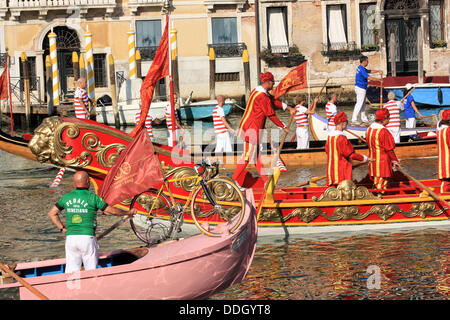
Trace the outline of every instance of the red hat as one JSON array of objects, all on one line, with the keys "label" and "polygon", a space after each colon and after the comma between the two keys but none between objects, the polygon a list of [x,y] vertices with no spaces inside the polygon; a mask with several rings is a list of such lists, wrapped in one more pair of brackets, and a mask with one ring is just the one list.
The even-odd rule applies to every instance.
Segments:
[{"label": "red hat", "polygon": [[272,73],[268,72],[264,73],[261,73],[260,76],[261,83],[263,83],[267,81],[274,81],[274,77]]},{"label": "red hat", "polygon": [[450,120],[450,109],[446,109],[448,110],[444,110],[442,114],[442,120]]},{"label": "red hat", "polygon": [[378,120],[382,120],[386,118],[390,117],[390,114],[388,109],[384,108],[380,109],[379,108],[376,112],[376,119]]},{"label": "red hat", "polygon": [[335,115],[334,120],[335,124],[338,124],[345,121],[349,121],[348,120],[346,113],[342,112],[340,112]]}]

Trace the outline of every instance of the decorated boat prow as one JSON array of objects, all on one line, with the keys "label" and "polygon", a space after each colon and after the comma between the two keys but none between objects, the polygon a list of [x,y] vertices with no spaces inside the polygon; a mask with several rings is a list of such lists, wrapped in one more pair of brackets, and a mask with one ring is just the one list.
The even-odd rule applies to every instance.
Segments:
[{"label": "decorated boat prow", "polygon": [[[178,300],[204,299],[243,280],[252,262],[256,246],[257,228],[255,203],[252,190],[246,192],[247,201],[243,220],[238,229],[220,237],[211,237],[202,233],[182,239],[164,242],[155,246],[121,250],[100,254],[98,268],[94,270],[86,270],[69,274],[64,273],[66,259],[58,259],[35,262],[19,263],[15,269],[16,273],[47,298],[60,300],[73,299],[77,300],[104,299],[108,300],[143,299],[156,300],[163,299]],[[36,295],[18,282],[0,285],[0,290],[8,288],[19,288],[20,299],[37,299]],[[225,229],[229,226],[225,224],[218,227]]]}]

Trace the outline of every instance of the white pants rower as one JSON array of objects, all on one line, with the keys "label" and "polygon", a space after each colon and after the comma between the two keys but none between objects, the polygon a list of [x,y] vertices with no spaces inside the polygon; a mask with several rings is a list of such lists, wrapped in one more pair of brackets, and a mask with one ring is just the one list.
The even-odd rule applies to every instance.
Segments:
[{"label": "white pants rower", "polygon": [[[169,133],[167,133],[168,139],[168,146],[173,147],[173,145],[172,130],[168,130],[167,132]],[[180,129],[176,129],[175,132],[176,138],[176,142],[178,145],[180,134],[181,129],[180,131]]]},{"label": "white pants rower", "polygon": [[85,235],[67,235],[65,244],[66,258],[66,266],[65,273],[72,273],[80,270],[82,264],[86,270],[91,270],[97,268],[98,260],[98,246],[97,241],[95,236]]},{"label": "white pants rower", "polygon": [[216,144],[215,153],[222,152],[232,152],[232,147],[231,140],[229,132],[225,132],[216,135]]},{"label": "white pants rower", "polygon": [[400,141],[400,127],[389,127],[387,128],[392,135],[394,139],[395,143],[399,143]]},{"label": "white pants rower", "polygon": [[296,130],[297,145],[297,149],[305,149],[309,148],[309,127],[307,126],[303,127],[297,127]]},{"label": "white pants rower", "polygon": [[359,113],[361,113],[361,121],[364,122],[368,122],[368,119],[365,113],[366,92],[366,89],[363,89],[357,86],[355,86],[356,100],[356,104],[355,104],[352,116],[352,122],[357,122]]},{"label": "white pants rower", "polygon": [[405,121],[406,119],[405,127],[408,128],[415,128],[416,126],[416,118],[412,117],[413,118],[406,118]]}]

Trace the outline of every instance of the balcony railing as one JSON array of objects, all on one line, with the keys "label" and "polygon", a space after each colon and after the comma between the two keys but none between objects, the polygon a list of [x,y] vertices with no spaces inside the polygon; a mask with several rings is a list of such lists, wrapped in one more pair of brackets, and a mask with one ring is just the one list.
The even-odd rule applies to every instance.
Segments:
[{"label": "balcony railing", "polygon": [[139,8],[140,7],[162,7],[164,3],[164,0],[129,0],[128,2],[128,6],[130,9],[132,14],[135,15],[136,15]]},{"label": "balcony railing", "polygon": [[228,57],[238,57],[242,56],[243,52],[247,48],[245,43],[228,43],[224,44],[208,44],[208,53],[210,48],[214,48],[215,56],[219,58]]},{"label": "balcony railing", "polygon": [[357,46],[355,42],[345,42],[343,43],[326,43],[322,44],[323,46],[322,55],[327,56],[351,56],[360,54],[360,50]]},{"label": "balcony railing", "polygon": [[7,59],[7,54],[5,53],[0,53],[0,67],[3,68],[5,67]]}]

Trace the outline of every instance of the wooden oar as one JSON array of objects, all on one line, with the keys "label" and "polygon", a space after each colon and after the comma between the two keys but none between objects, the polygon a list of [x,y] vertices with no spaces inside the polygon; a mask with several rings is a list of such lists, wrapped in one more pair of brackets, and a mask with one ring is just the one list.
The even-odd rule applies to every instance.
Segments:
[{"label": "wooden oar", "polygon": [[382,108],[383,104],[383,79],[381,76],[380,82],[381,80],[380,93],[380,109]]},{"label": "wooden oar", "polygon": [[5,265],[1,263],[0,264],[0,268],[10,275],[40,299],[43,300],[49,300],[48,297],[47,297],[22,278],[20,277],[11,270]]},{"label": "wooden oar", "polygon": [[127,216],[129,215],[122,217],[122,219],[118,221],[113,225],[107,229],[107,230],[97,237],[97,241],[101,240],[103,238],[119,226],[124,222],[130,218],[132,216]]},{"label": "wooden oar", "polygon": [[402,101],[407,98],[415,89],[415,88],[416,87],[412,88],[413,89],[409,91],[400,101],[400,102],[404,102]]},{"label": "wooden oar", "polygon": [[345,131],[351,134],[359,139],[364,142],[367,143],[367,141],[363,138],[355,133],[347,129],[345,129]]},{"label": "wooden oar", "polygon": [[[434,199],[439,202],[442,202],[446,207],[450,209],[450,206],[448,202],[447,202],[438,195],[432,190],[428,187],[426,186],[418,180],[409,174],[403,169],[401,167],[397,167],[398,170],[402,173],[409,179],[414,182],[422,188]],[[447,214],[444,209],[444,212],[447,216],[448,218],[448,214]]]},{"label": "wooden oar", "polygon": [[[275,154],[272,158],[272,163],[271,167],[274,167],[276,164],[280,156],[280,152],[284,144],[286,137],[288,133],[286,132],[285,131],[280,142],[280,144]],[[290,128],[291,125],[294,117],[292,114],[289,119],[288,124],[286,128]]]}]

